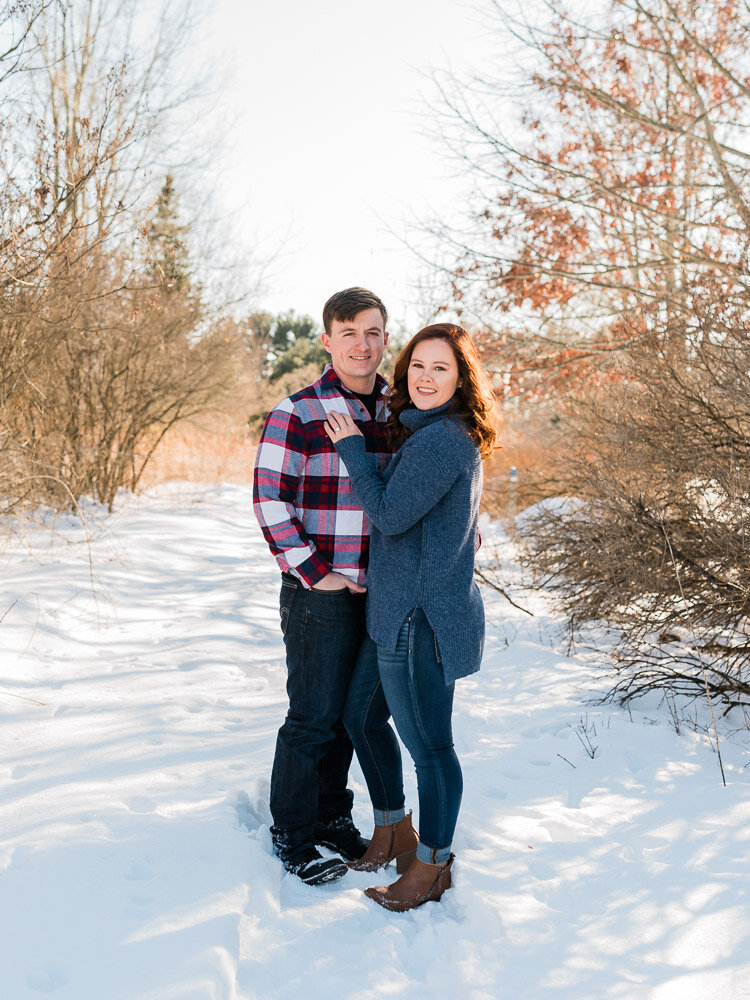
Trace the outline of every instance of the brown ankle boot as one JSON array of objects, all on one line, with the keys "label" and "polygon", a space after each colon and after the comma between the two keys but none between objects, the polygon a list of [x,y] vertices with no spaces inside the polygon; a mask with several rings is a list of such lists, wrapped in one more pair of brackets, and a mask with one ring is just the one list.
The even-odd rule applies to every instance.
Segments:
[{"label": "brown ankle boot", "polygon": [[372,838],[366,851],[360,859],[348,862],[348,868],[358,871],[374,871],[385,866],[395,859],[398,873],[404,872],[415,858],[418,841],[418,834],[412,825],[411,812],[398,822],[387,826],[375,826]]},{"label": "brown ankle boot", "polygon": [[419,906],[429,901],[438,901],[446,889],[451,888],[451,869],[454,858],[452,854],[448,861],[442,864],[427,864],[415,858],[404,875],[388,887],[372,887],[365,890],[366,895],[385,908],[393,911],[402,912]]}]

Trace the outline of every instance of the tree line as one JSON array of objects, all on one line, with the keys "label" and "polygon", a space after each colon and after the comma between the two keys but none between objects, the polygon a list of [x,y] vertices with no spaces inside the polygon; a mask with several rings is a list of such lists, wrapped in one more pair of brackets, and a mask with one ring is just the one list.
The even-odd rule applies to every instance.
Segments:
[{"label": "tree line", "polygon": [[39,502],[59,508],[74,507],[81,496],[92,496],[111,508],[119,488],[135,489],[156,449],[171,428],[239,394],[248,413],[262,409],[264,387],[296,366],[320,362],[316,324],[307,317],[252,312],[243,319],[235,319],[236,303],[213,287],[193,261],[191,226],[182,210],[180,185],[170,164],[177,163],[183,180],[191,170],[177,137],[201,97],[194,81],[182,83],[197,6],[188,0],[145,5],[133,0],[23,0],[0,8],[0,468],[0,513],[11,514]]}]

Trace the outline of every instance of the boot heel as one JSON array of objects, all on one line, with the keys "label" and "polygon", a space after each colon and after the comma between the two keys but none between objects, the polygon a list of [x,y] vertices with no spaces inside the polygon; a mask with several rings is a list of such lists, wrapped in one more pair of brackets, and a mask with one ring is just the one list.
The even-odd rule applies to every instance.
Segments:
[{"label": "boot heel", "polygon": [[416,849],[403,853],[396,858],[396,870],[399,875],[405,873],[416,857]]}]

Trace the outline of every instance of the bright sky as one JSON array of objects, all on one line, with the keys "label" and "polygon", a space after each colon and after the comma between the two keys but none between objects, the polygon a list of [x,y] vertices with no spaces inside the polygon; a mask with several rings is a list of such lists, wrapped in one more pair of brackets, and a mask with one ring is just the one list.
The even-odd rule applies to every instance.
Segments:
[{"label": "bright sky", "polygon": [[467,182],[450,177],[456,166],[424,131],[434,124],[425,99],[436,99],[429,70],[451,66],[458,72],[480,54],[484,35],[475,8],[457,0],[264,0],[218,0],[212,22],[222,63],[232,67],[232,78],[221,99],[239,116],[223,170],[232,205],[244,199],[240,226],[248,234],[261,233],[267,252],[284,245],[268,276],[268,290],[260,304],[274,312],[290,308],[319,317],[323,303],[332,292],[359,283],[383,297],[396,325],[418,325],[423,317],[415,288],[421,265],[399,241],[416,217],[453,211]]}]

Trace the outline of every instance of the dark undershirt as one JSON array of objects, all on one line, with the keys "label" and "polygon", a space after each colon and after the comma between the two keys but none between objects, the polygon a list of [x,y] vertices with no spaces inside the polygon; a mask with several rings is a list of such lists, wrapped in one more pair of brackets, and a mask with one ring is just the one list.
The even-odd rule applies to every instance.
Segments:
[{"label": "dark undershirt", "polygon": [[361,393],[353,393],[365,406],[372,420],[375,420],[377,401],[380,395],[380,390],[376,387],[372,392],[367,394]]}]

